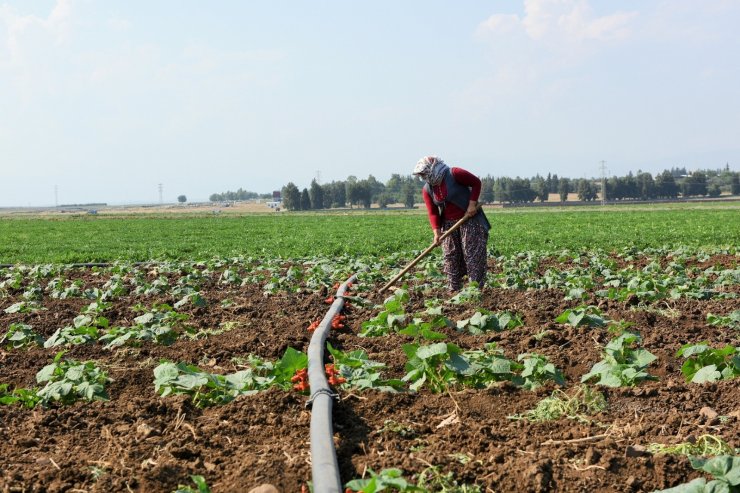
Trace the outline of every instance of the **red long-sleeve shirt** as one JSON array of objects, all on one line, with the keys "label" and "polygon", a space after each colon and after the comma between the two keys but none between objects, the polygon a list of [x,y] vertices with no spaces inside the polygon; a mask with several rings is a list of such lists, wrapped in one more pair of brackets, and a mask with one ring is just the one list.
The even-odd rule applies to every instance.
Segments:
[{"label": "red long-sleeve shirt", "polygon": [[[441,229],[443,221],[452,220],[460,220],[464,215],[467,209],[462,209],[449,201],[445,205],[443,218],[439,215],[438,210],[431,196],[426,191],[424,187],[422,195],[428,211],[430,223],[433,229]],[[454,180],[458,183],[471,188],[471,193],[470,200],[474,201],[478,201],[481,189],[481,180],[471,173],[461,168],[456,167],[452,167],[450,171]],[[447,196],[447,191],[445,182],[443,179],[438,185],[431,187],[432,192],[436,201],[443,201]]]}]

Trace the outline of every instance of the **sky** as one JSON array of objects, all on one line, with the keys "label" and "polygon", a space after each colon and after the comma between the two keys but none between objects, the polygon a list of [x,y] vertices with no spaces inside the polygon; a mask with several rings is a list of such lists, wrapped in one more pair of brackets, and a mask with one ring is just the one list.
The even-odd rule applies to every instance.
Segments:
[{"label": "sky", "polygon": [[300,188],[354,176],[388,181],[392,173],[410,174],[417,160],[430,153],[479,175],[529,177],[551,173],[574,178],[600,176],[600,162],[605,160],[608,176],[643,170],[655,174],[671,167],[740,169],[740,0],[465,0],[376,0],[370,3],[341,0],[223,0],[208,2],[192,0],[0,0],[0,206],[43,206],[77,203],[159,203],[160,183],[165,203],[185,194],[190,202],[207,200],[211,194],[240,188],[266,194],[292,181]]}]

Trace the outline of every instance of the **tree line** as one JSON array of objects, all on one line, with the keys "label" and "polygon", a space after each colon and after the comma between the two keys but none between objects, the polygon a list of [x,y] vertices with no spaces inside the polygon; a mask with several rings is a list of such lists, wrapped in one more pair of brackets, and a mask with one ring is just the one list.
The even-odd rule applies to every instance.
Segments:
[{"label": "tree line", "polygon": [[[351,175],[346,179],[323,184],[314,179],[307,188],[300,189],[293,181],[282,187],[281,193],[283,207],[289,210],[311,210],[352,207],[370,208],[372,203],[384,208],[391,204],[401,204],[409,208],[422,201],[423,182],[412,175],[393,174],[386,183],[379,181],[371,174],[364,180]],[[620,201],[639,200],[672,199],[680,197],[716,197],[724,193],[740,196],[740,173],[731,171],[728,164],[724,169],[687,171],[685,167],[673,168],[654,175],[648,172],[638,171],[635,175],[631,172],[624,176],[613,176],[604,180],[606,199]],[[550,201],[550,194],[555,194],[561,202],[567,201],[570,194],[576,194],[580,201],[593,201],[601,198],[602,180],[591,178],[573,179],[548,173],[546,177],[538,175],[531,178],[494,177],[488,174],[482,178],[481,203],[525,203]],[[258,194],[240,190],[211,195],[211,201],[232,200],[245,200],[249,198],[272,198],[271,194]]]}]

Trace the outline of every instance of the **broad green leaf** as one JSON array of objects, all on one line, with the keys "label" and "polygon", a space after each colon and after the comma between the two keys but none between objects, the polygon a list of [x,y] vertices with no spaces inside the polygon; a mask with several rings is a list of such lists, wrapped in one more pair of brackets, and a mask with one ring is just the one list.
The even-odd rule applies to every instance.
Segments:
[{"label": "broad green leaf", "polygon": [[700,369],[696,372],[691,380],[692,383],[699,383],[714,382],[719,380],[722,378],[722,374],[718,371],[716,365],[709,365]]}]

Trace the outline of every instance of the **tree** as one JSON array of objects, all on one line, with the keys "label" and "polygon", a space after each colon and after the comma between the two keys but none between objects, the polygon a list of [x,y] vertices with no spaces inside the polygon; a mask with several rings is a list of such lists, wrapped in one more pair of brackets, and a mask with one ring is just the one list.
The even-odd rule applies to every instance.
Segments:
[{"label": "tree", "polygon": [[179,195],[177,198],[177,199],[179,203],[183,203],[187,202],[187,198],[186,195]]},{"label": "tree", "polygon": [[570,180],[564,177],[559,179],[558,184],[558,191],[561,202],[567,201],[570,190]]},{"label": "tree", "polygon": [[414,208],[415,198],[415,191],[412,182],[407,182],[404,186],[404,203],[405,207],[410,208]]},{"label": "tree", "polygon": [[596,187],[591,180],[587,179],[582,179],[578,181],[577,187],[577,191],[579,200],[586,201],[592,201],[596,199],[597,195]]},{"label": "tree", "polygon": [[331,183],[332,191],[332,204],[334,207],[338,207],[342,208],[346,207],[346,183],[342,181],[334,181]]},{"label": "tree", "polygon": [[378,203],[379,207],[383,209],[387,208],[388,204],[396,202],[396,199],[390,194],[386,192],[383,192],[378,198]]},{"label": "tree", "polygon": [[301,192],[300,203],[300,210],[310,210],[311,208],[311,203],[310,196],[308,191],[305,187]]},{"label": "tree", "polygon": [[677,197],[679,193],[679,188],[676,183],[675,178],[672,172],[668,170],[664,170],[660,175],[657,175],[655,179],[656,195],[662,198],[673,199]]},{"label": "tree", "polygon": [[310,208],[315,209],[319,209],[323,208],[323,189],[314,178],[311,183],[310,188],[309,194],[311,206]]},{"label": "tree", "polygon": [[492,203],[495,197],[494,190],[494,186],[495,182],[494,178],[489,175],[481,179],[481,191],[480,198],[481,202],[488,204]]},{"label": "tree", "polygon": [[287,185],[282,188],[281,193],[282,200],[284,208],[290,211],[301,210],[301,194],[299,190],[295,184],[290,181]]},{"label": "tree", "polygon": [[332,206],[334,201],[333,192],[333,188],[331,184],[325,184],[321,186],[322,190],[323,200],[323,209],[330,209]]},{"label": "tree", "polygon": [[[550,191],[549,184],[548,180],[544,179],[538,175],[532,180],[532,189],[534,190],[536,197],[540,202],[544,202],[548,200]],[[551,177],[548,178],[551,179]]]},{"label": "tree", "polygon": [[730,190],[732,195],[740,195],[740,173],[733,173],[732,177],[731,178],[731,188]]},{"label": "tree", "polygon": [[707,195],[707,191],[706,174],[701,171],[696,171],[686,177],[681,185],[682,194],[684,197],[695,196],[703,196]]},{"label": "tree", "polygon": [[651,174],[647,172],[639,172],[636,179],[638,184],[639,195],[640,199],[645,200],[654,199],[656,195],[655,183]]},{"label": "tree", "polygon": [[715,198],[720,196],[721,194],[721,190],[718,184],[711,184],[707,189],[708,196],[711,197]]}]

